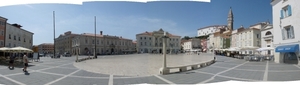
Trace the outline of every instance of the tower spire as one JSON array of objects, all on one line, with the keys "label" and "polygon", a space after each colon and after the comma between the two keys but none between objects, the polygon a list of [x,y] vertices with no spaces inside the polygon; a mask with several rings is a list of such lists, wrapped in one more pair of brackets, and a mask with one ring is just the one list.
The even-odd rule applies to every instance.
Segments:
[{"label": "tower spire", "polygon": [[228,28],[229,30],[233,30],[233,21],[234,23],[233,16],[232,8],[231,6],[229,11],[227,20],[228,24]]}]

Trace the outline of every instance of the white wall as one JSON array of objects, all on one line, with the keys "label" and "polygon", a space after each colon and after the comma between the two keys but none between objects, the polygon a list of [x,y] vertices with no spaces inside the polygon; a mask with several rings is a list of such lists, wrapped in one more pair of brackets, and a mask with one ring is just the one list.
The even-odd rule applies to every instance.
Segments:
[{"label": "white wall", "polygon": [[[19,46],[24,47],[30,49],[32,48],[33,42],[32,43],[33,39],[33,34],[29,32],[24,30],[25,29],[14,27],[16,26],[12,26],[12,25],[7,23],[6,26],[6,35],[5,46],[8,47],[9,47],[9,43],[10,45],[10,47]],[[16,40],[14,40],[14,36],[16,36]],[[11,37],[11,39],[9,39],[9,34]],[[19,38],[20,36],[20,40],[19,42]],[[25,41],[24,43],[24,39],[25,37]]]},{"label": "white wall", "polygon": [[199,29],[197,35],[199,36],[203,36],[208,35],[214,33],[215,33],[217,28],[215,27],[209,27],[205,28]]},{"label": "white wall", "polygon": [[[300,23],[299,25],[300,19],[300,7],[298,5],[300,4],[300,0],[289,0],[283,3],[282,2],[283,0],[280,1],[280,2],[273,6],[273,23],[274,33],[278,33],[277,34],[273,36],[275,37],[274,40],[274,45],[277,45],[287,43],[299,42],[300,40],[300,34],[298,33],[296,33],[300,31],[299,27],[300,29]],[[289,5],[287,4],[291,5],[292,11],[292,16],[287,17],[283,19],[282,19],[281,23],[282,21],[282,27],[286,26],[291,25],[294,27],[294,31],[295,37],[294,39],[282,40],[281,27],[279,26],[280,24],[280,18],[281,14],[280,11],[284,6]]]},{"label": "white wall", "polygon": [[[300,30],[300,23],[299,25],[300,19],[300,7],[298,5],[300,4],[300,0],[288,0],[285,2],[282,1],[284,0],[276,0],[271,3],[272,4],[272,8],[273,12],[272,11],[273,17],[273,25],[274,33],[277,33],[274,36],[274,46],[276,47],[282,45],[295,44],[299,44],[300,40],[300,34],[298,33]],[[284,40],[283,41],[281,32],[282,33],[281,29],[286,26],[289,26],[287,25],[292,25],[294,28],[294,39],[286,39]],[[287,5],[291,5],[292,15],[288,17],[286,17],[282,19],[280,19],[281,15],[281,9]],[[282,55],[283,54],[275,53],[275,57],[274,55],[275,61],[277,63],[281,63],[282,61],[280,55]],[[282,27],[279,26],[281,25]]]}]

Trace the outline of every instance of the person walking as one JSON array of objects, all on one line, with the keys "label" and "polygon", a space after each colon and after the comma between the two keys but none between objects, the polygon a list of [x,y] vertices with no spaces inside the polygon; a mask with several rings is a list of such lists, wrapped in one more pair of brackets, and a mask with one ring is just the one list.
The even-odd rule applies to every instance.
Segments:
[{"label": "person walking", "polygon": [[15,55],[10,55],[9,67],[7,68],[11,69],[14,69],[14,65]]},{"label": "person walking", "polygon": [[27,72],[28,62],[28,58],[26,53],[24,53],[23,59],[24,65],[23,72]]}]

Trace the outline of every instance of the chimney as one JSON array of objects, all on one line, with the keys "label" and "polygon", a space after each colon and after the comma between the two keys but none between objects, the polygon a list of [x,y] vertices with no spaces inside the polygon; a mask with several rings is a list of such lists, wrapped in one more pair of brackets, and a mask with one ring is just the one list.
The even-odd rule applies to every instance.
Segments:
[{"label": "chimney", "polygon": [[22,26],[18,24],[14,23],[16,24],[12,24],[12,26],[14,26],[18,28],[21,28]]},{"label": "chimney", "polygon": [[100,31],[100,35],[102,35],[102,31]]}]

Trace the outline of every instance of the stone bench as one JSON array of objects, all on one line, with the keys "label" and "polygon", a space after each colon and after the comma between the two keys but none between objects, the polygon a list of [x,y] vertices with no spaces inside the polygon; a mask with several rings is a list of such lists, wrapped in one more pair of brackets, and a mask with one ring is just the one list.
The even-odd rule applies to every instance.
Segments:
[{"label": "stone bench", "polygon": [[93,57],[91,57],[89,58],[88,56],[87,58],[82,58],[77,60],[79,61],[76,60],[75,62],[79,62],[91,59],[97,59]]},{"label": "stone bench", "polygon": [[[208,66],[214,63],[215,61],[216,60],[212,60],[210,61],[204,62],[196,64],[182,66],[170,67],[166,67],[169,69],[179,69],[179,72],[183,72],[189,70],[193,70],[207,66]],[[192,69],[187,69],[190,67]]]}]

